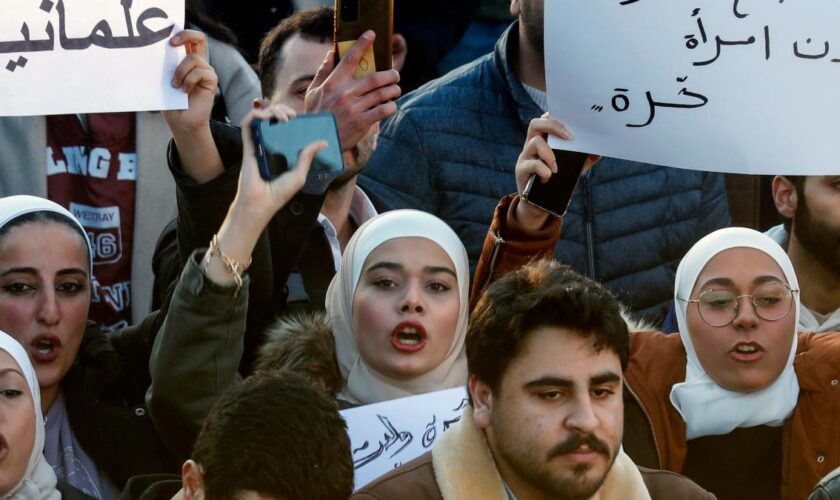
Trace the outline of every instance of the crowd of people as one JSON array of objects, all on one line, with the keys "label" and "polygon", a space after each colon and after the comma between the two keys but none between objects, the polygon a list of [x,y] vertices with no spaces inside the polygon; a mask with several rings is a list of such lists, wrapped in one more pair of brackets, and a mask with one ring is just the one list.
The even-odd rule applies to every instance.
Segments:
[{"label": "crowd of people", "polygon": [[[253,2],[259,31],[229,2],[189,0],[186,27],[168,42],[190,48],[175,70],[172,86],[188,94],[189,108],[170,111],[0,118],[0,499],[242,499],[246,498],[611,499],[840,499],[840,176],[775,176],[769,193],[784,223],[768,229],[731,226],[725,175],[588,155],[567,213],[561,218],[527,202],[522,194],[532,175],[544,182],[561,169],[547,137],[571,138],[562,118],[548,115],[543,40],[543,0],[396,2],[392,68],[353,77],[378,35],[368,31],[337,61],[332,43],[334,12],[322,2]],[[354,464],[343,409],[466,386],[470,405],[429,451],[366,485],[354,484]],[[313,160],[328,144],[322,140],[306,145],[288,170],[269,182],[261,176],[251,126],[253,120],[288,121],[316,111],[334,114],[345,168],[322,193],[306,189]]]}]

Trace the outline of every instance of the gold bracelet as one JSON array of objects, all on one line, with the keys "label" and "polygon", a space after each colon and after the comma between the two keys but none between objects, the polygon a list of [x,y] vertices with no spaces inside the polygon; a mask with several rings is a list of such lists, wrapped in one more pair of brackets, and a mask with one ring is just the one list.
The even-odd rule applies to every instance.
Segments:
[{"label": "gold bracelet", "polygon": [[[214,234],[208,249],[208,253],[211,258],[215,256],[219,258],[224,267],[225,271],[233,276],[236,287],[234,296],[237,297],[243,285],[243,281],[242,274],[250,265],[252,261],[251,257],[246,264],[240,262],[227,255],[219,248],[218,235]],[[205,274],[210,261],[208,258],[205,262]]]}]

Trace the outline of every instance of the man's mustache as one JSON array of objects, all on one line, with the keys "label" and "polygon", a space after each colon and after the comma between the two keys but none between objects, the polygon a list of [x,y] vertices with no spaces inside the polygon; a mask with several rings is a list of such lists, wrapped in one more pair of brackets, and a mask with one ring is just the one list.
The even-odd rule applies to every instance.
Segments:
[{"label": "man's mustache", "polygon": [[608,456],[610,453],[607,444],[592,434],[588,434],[574,433],[567,439],[551,448],[548,453],[548,458],[550,459],[556,456],[568,454],[573,452],[585,445],[589,447],[592,451]]}]

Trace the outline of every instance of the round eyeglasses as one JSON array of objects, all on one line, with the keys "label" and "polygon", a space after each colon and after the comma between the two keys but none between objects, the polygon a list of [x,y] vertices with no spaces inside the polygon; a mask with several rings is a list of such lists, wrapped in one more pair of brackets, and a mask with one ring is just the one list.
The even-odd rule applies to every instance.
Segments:
[{"label": "round eyeglasses", "polygon": [[758,286],[751,295],[738,295],[734,292],[726,289],[716,290],[704,290],[697,299],[684,299],[677,297],[677,300],[689,303],[696,303],[702,320],[712,327],[722,327],[728,325],[734,321],[738,315],[740,304],[740,299],[747,297],[751,299],[752,306],[757,316],[768,321],[776,321],[785,317],[793,307],[794,301],[794,294],[800,291],[796,289],[792,289],[786,284],[779,282],[771,282]]}]

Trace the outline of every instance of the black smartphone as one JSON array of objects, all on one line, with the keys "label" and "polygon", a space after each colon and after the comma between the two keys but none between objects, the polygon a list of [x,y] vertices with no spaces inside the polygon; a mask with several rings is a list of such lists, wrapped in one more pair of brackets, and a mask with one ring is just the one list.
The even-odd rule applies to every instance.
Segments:
[{"label": "black smartphone", "polygon": [[340,146],[335,118],[331,112],[303,114],[286,122],[256,119],[251,122],[251,128],[260,175],[265,181],[271,181],[296,165],[299,154],[304,147],[321,139],[327,142],[327,147],[316,155],[311,166],[303,191],[309,194],[322,194],[329,185],[344,169],[343,157]]},{"label": "black smartphone", "polygon": [[522,199],[558,217],[564,217],[588,155],[584,153],[562,150],[553,150],[558,168],[557,173],[553,174],[546,183],[542,183],[536,174],[531,175],[523,191]]},{"label": "black smartphone", "polygon": [[374,31],[376,35],[372,52],[364,56],[353,76],[358,78],[367,74],[392,68],[392,45],[394,0],[335,0],[334,29],[334,39],[336,63],[360,36],[369,29]]}]

